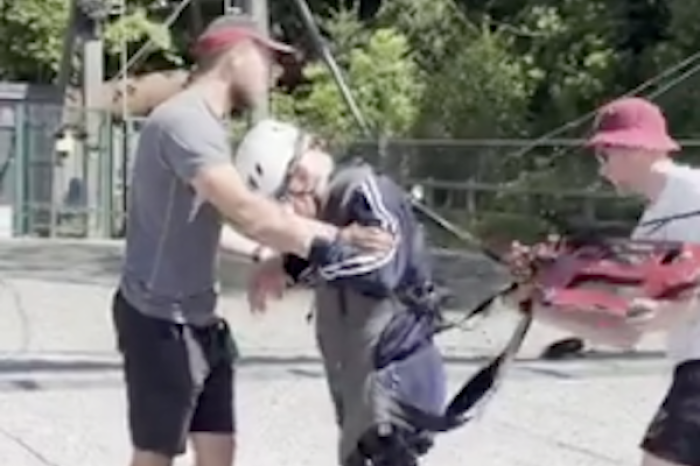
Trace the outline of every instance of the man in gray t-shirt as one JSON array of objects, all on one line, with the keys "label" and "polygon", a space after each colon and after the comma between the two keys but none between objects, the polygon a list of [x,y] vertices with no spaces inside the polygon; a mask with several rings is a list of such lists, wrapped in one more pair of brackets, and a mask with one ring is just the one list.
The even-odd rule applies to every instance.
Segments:
[{"label": "man in gray t-shirt", "polygon": [[306,257],[315,238],[332,239],[339,235],[359,246],[382,249],[388,246],[389,238],[371,229],[339,229],[331,225],[299,217],[275,203],[251,192],[233,167],[228,134],[224,120],[234,107],[243,108],[253,105],[269,84],[271,55],[290,52],[290,48],[260,35],[249,18],[229,15],[213,22],[196,41],[194,52],[198,64],[187,87],[155,109],[144,124],[135,156],[129,196],[126,251],[120,285],[113,302],[113,316],[119,348],[123,356],[130,431],[135,450],[131,466],[170,466],[174,457],[184,452],[186,438],[191,437],[198,465],[229,466],[233,463],[235,420],[233,403],[235,346],[226,323],[216,315],[216,262],[224,216],[236,224],[242,234],[273,249]]},{"label": "man in gray t-shirt", "polygon": [[229,138],[224,124],[210,109],[205,99],[205,94],[198,88],[188,88],[155,109],[142,130],[133,169],[128,218],[126,257],[121,287],[124,297],[144,314],[161,319],[203,326],[213,322],[215,302],[215,266],[222,220],[215,207],[199,198],[189,184],[200,167],[229,163]]}]

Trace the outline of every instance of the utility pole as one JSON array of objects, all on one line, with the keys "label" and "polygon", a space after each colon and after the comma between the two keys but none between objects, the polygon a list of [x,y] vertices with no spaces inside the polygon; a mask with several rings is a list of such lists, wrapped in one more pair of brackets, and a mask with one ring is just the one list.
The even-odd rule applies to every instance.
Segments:
[{"label": "utility pole", "polygon": [[102,97],[101,92],[104,81],[104,47],[102,37],[104,22],[109,13],[110,7],[109,3],[104,1],[78,0],[78,12],[83,28],[83,75],[84,117],[86,136],[85,146],[86,174],[84,181],[87,197],[88,223],[88,236],[97,237],[106,235],[105,229],[104,214],[101,208],[104,195],[104,189],[101,168],[104,154],[100,154],[101,131],[103,123],[103,113],[99,111]]},{"label": "utility pole", "polygon": [[[265,34],[269,34],[269,19],[268,0],[245,0],[245,12],[251,16],[257,24],[260,30]],[[268,116],[269,112],[269,93],[266,92],[265,97],[261,99],[260,104],[253,109],[252,116],[253,121],[256,122]]]}]

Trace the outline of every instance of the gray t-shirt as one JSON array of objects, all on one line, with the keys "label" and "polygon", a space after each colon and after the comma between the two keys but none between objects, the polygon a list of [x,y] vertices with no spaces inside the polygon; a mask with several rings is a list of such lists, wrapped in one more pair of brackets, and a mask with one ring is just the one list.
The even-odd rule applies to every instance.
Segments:
[{"label": "gray t-shirt", "polygon": [[232,162],[227,130],[223,122],[213,114],[201,95],[192,89],[188,89],[165,102],[154,110],[142,128],[133,166],[127,217],[126,252],[121,281],[121,289],[125,299],[144,314],[176,322],[206,325],[214,320],[217,297],[217,252],[222,222],[219,214],[212,205],[198,199],[189,182],[203,166]]}]

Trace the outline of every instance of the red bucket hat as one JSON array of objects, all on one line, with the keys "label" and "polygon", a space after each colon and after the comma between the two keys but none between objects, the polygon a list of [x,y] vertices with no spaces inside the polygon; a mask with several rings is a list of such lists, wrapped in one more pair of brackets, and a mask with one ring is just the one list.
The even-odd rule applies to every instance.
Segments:
[{"label": "red bucket hat", "polygon": [[660,108],[648,100],[637,97],[625,97],[613,101],[600,108],[597,115],[593,135],[586,143],[586,147],[616,146],[670,152],[679,150],[680,146],[668,133],[666,120]]},{"label": "red bucket hat", "polygon": [[200,58],[232,46],[243,40],[251,40],[277,56],[295,53],[295,49],[289,45],[276,41],[263,32],[252,18],[244,14],[232,14],[230,15],[222,16],[212,21],[196,40],[192,47],[192,52],[195,57]]}]

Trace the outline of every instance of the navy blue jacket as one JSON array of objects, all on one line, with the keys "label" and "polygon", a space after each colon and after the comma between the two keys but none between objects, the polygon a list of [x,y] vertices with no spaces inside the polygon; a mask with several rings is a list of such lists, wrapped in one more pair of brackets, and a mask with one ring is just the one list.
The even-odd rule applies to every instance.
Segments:
[{"label": "navy blue jacket", "polygon": [[[365,312],[371,309],[373,301],[377,301],[377,310],[393,305],[397,311],[381,330],[378,340],[368,339],[375,370],[380,371],[392,365],[393,370],[385,373],[379,379],[398,377],[402,382],[387,387],[396,392],[396,397],[412,406],[437,414],[441,411],[445,393],[444,373],[433,340],[439,310],[433,300],[420,298],[430,287],[432,280],[430,264],[422,227],[414,216],[411,201],[406,192],[391,179],[375,172],[367,165],[357,165],[339,169],[330,182],[328,195],[323,204],[319,218],[340,227],[355,224],[379,227],[394,236],[394,245],[390,250],[379,253],[361,250],[340,240],[331,241],[315,239],[307,261],[289,256],[286,261],[288,273],[294,277],[302,275],[324,282],[323,299],[337,296],[339,312]],[[358,293],[364,299],[353,299]]]},{"label": "navy blue jacket", "polygon": [[[332,211],[321,218],[342,227],[355,223],[364,226],[375,226],[383,229],[395,237],[394,247],[385,252],[379,253],[368,252],[338,240],[330,242],[320,238],[314,241],[307,261],[291,256],[285,257],[286,269],[293,279],[303,274],[343,287],[350,287],[363,294],[380,299],[389,297],[395,293],[410,289],[416,285],[423,286],[432,281],[431,268],[420,225],[413,214],[411,203],[406,192],[391,179],[369,170],[359,183],[333,182],[343,176],[342,168],[330,184],[330,192],[324,208]],[[341,198],[342,202],[333,202]]]}]

